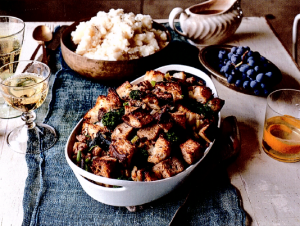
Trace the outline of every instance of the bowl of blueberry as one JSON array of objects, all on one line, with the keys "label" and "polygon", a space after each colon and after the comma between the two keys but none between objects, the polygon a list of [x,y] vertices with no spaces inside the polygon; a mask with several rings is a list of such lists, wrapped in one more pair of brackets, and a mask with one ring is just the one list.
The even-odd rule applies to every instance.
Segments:
[{"label": "bowl of blueberry", "polygon": [[282,75],[279,69],[274,64],[259,53],[259,52],[251,50],[248,46],[213,45],[204,48],[200,51],[199,56],[200,61],[205,68],[222,84],[233,90],[247,94],[261,96],[267,96],[282,79]]}]

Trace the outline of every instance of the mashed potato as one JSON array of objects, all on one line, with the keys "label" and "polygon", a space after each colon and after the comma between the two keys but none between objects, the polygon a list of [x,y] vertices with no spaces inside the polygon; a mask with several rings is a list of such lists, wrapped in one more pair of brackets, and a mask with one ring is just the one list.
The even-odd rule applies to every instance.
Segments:
[{"label": "mashed potato", "polygon": [[91,59],[106,60],[116,61],[119,60],[135,59],[153,54],[162,48],[167,44],[167,34],[163,31],[152,28],[152,20],[151,16],[147,15],[128,13],[129,14],[124,13],[123,9],[112,9],[107,13],[101,11],[89,21],[80,23],[75,30],[71,34],[74,43],[78,45],[76,51],[76,53]]}]

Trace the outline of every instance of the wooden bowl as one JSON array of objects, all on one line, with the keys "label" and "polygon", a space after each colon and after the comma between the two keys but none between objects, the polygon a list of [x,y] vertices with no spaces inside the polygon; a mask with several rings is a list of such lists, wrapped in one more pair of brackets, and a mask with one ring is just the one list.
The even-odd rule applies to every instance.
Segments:
[{"label": "wooden bowl", "polygon": [[[169,45],[168,43],[164,48],[157,52],[151,55],[137,59],[131,60],[115,61],[111,61],[90,59],[86,57],[76,54],[75,51],[77,46],[74,43],[71,38],[71,32],[76,30],[76,26],[83,21],[89,21],[90,17],[76,22],[72,24],[67,28],[64,31],[61,38],[61,49],[63,57],[68,66],[75,71],[81,75],[85,77],[96,81],[108,83],[112,83],[116,85],[127,80],[131,80],[135,78],[140,76],[147,71],[157,67],[160,61],[166,57],[164,53]],[[168,37],[169,44],[171,40],[171,35],[165,27],[159,23],[153,22],[153,28],[165,31]]]}]

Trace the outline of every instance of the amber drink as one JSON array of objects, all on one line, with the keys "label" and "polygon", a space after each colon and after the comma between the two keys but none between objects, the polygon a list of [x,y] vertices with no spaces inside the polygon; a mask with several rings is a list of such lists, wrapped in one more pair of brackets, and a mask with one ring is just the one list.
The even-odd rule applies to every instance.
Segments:
[{"label": "amber drink", "polygon": [[300,90],[285,89],[272,92],[267,99],[267,104],[264,127],[263,133],[262,146],[264,151],[271,157],[279,161],[288,162],[296,162],[300,160]]}]

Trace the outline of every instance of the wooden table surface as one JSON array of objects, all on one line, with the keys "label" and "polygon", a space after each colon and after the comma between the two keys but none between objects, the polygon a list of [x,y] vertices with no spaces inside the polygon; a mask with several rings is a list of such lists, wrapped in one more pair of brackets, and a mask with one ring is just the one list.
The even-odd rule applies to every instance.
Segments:
[{"label": "wooden table surface", "polygon": [[[300,225],[300,163],[283,163],[272,159],[265,154],[261,147],[261,141],[266,103],[266,98],[247,95],[231,90],[212,79],[218,91],[219,96],[227,102],[221,112],[222,118],[233,115],[237,117],[242,139],[242,150],[236,161],[229,166],[228,171],[232,184],[238,189],[241,195],[244,208],[250,217],[249,223],[256,226],[269,225]],[[21,118],[5,120],[0,119],[0,226],[21,225],[23,216],[22,204],[25,182],[27,175],[27,168],[24,155],[18,154],[10,150],[5,141],[7,133],[22,123]],[[236,33],[228,44],[248,46],[252,49],[258,51],[277,66],[285,76],[279,88],[300,88],[300,71],[290,55],[271,29],[265,18],[250,17],[244,18]],[[20,59],[29,59],[37,45],[32,36],[32,31],[37,25],[44,24],[53,27],[57,25],[70,24],[63,22],[48,23],[28,22],[26,26],[25,39]]]}]

